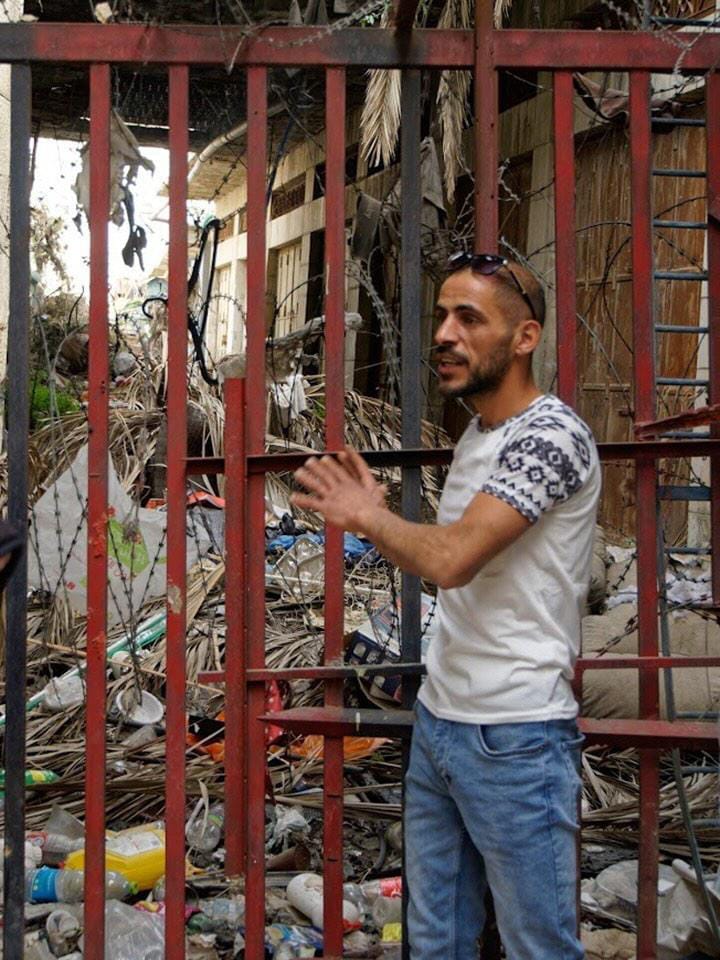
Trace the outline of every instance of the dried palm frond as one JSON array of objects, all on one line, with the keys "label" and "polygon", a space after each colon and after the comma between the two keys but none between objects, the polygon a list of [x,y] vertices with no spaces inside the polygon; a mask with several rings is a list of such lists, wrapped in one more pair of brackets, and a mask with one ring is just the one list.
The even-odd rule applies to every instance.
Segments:
[{"label": "dried palm frond", "polygon": [[397,146],[401,116],[401,72],[397,70],[370,70],[368,74],[367,92],[360,123],[361,129],[361,156],[373,167],[381,163],[387,166],[391,164]]},{"label": "dried palm frond", "polygon": [[[442,133],[442,149],[444,165],[444,178],[447,195],[450,202],[454,200],[456,179],[461,173],[467,170],[467,165],[464,160],[462,137],[468,117],[468,99],[472,74],[466,70],[445,70],[441,75],[437,96],[440,126]],[[439,19],[438,27],[467,29],[471,26],[472,14],[469,0],[447,0]]]},{"label": "dried palm frond", "polygon": [[512,6],[512,0],[495,0],[494,11],[494,25],[496,29],[502,28],[503,18],[510,10]]}]

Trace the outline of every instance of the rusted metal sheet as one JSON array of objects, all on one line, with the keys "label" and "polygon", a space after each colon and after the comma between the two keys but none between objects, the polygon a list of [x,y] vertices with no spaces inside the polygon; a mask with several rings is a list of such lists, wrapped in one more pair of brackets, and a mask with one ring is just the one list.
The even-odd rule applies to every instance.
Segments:
[{"label": "rusted metal sheet", "polygon": [[103,960],[104,956],[106,690],[106,667],[108,522],[108,395],[109,391],[107,266],[108,262],[108,213],[110,205],[109,159],[110,155],[110,67],[99,63],[90,68],[90,288],[89,329],[90,342],[88,386],[89,402],[87,545],[87,621],[85,827],[85,956],[90,960]]}]

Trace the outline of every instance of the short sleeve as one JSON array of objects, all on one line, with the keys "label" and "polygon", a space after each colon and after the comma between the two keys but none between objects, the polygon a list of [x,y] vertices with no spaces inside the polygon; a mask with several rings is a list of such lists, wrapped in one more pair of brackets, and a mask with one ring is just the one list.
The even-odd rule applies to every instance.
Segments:
[{"label": "short sleeve", "polygon": [[521,434],[511,435],[500,449],[496,466],[480,490],[504,501],[513,507],[532,523],[537,522],[542,514],[568,499],[579,490],[588,478],[593,458],[594,443],[588,430],[580,420],[559,414],[537,416],[524,424]]}]

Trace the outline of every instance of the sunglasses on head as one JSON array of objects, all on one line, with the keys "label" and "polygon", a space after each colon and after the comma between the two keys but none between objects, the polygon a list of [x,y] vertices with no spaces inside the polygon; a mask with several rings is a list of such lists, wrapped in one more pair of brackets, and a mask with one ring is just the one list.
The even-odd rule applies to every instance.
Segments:
[{"label": "sunglasses on head", "polygon": [[452,272],[469,267],[473,272],[483,276],[492,276],[504,267],[519,293],[530,309],[533,319],[540,322],[535,308],[530,297],[513,270],[507,259],[499,255],[480,253],[471,253],[467,251],[458,251],[450,256],[447,262],[447,271]]}]

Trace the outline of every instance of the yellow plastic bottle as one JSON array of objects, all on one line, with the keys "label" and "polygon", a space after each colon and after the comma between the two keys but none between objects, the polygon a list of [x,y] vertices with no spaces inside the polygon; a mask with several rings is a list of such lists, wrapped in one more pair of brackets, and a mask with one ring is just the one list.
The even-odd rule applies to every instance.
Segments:
[{"label": "yellow plastic bottle", "polygon": [[[137,885],[140,890],[150,890],[165,873],[165,831],[154,824],[150,824],[145,828],[134,827],[127,830],[108,834],[106,838],[106,869],[118,872]],[[63,867],[80,870],[84,869],[85,853],[84,848],[69,853]]]}]

